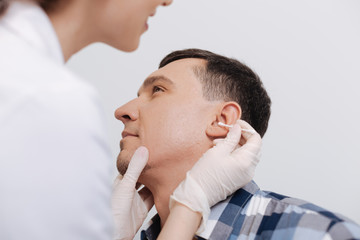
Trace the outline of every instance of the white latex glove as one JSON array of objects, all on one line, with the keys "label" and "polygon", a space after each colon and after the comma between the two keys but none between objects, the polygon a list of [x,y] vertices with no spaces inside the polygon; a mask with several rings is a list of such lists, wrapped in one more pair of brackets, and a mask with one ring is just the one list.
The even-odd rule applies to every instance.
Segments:
[{"label": "white latex glove", "polygon": [[141,226],[151,208],[154,204],[153,197],[150,191],[146,188],[143,188],[139,193],[136,189],[137,180],[148,160],[148,150],[144,147],[139,147],[135,152],[130,162],[127,170],[124,176],[119,175],[115,180],[113,188],[112,201],[112,209],[115,227],[115,232],[114,239],[119,240],[124,240],[133,239],[136,233]]},{"label": "white latex glove", "polygon": [[[226,198],[237,190],[251,181],[254,176],[256,166],[259,161],[259,157],[261,146],[261,137],[248,123],[242,120],[238,120],[236,124],[231,128],[225,139],[213,141],[216,145],[205,153],[187,174],[186,177],[175,190],[170,198],[170,210],[176,201],[186,206],[194,211],[202,213],[202,221],[199,229],[197,233],[203,231],[210,212],[210,207]],[[245,132],[241,133],[241,128],[253,130],[254,133]],[[241,136],[243,137],[241,142],[242,146],[239,145]]]}]

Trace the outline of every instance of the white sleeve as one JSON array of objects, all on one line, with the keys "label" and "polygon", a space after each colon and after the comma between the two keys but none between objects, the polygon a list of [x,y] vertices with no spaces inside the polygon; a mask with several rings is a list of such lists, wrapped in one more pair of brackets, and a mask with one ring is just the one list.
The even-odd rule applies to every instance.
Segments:
[{"label": "white sleeve", "polygon": [[112,160],[105,133],[103,116],[97,95],[92,88],[78,82],[74,86],[70,80],[58,81],[49,80],[49,85],[40,88],[28,86],[12,84],[0,86],[0,222],[0,239],[17,240],[30,239],[43,240],[96,240],[111,239],[112,233],[112,219],[110,206],[112,174],[111,167],[116,165]]}]

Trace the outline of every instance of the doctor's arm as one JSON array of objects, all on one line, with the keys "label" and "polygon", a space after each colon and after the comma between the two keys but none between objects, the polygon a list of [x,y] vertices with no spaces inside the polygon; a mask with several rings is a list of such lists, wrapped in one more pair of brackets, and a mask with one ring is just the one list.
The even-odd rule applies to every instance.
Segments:
[{"label": "doctor's arm", "polygon": [[179,240],[193,239],[195,233],[198,229],[201,221],[202,215],[198,212],[192,210],[186,206],[180,203],[176,202],[173,206],[163,228],[162,229],[157,239],[162,240],[170,239]]}]

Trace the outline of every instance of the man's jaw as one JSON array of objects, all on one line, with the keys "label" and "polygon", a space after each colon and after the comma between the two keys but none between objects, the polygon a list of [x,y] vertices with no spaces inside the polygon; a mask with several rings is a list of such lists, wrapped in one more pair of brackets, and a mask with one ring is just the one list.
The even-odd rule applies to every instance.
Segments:
[{"label": "man's jaw", "polygon": [[[121,142],[120,145],[121,150],[117,158],[116,166],[120,174],[123,175],[125,174],[128,168],[128,166],[133,156],[133,155],[138,147],[136,147],[136,146],[132,148],[129,146],[132,146],[128,143]],[[151,169],[149,163],[146,163],[145,167],[143,169],[141,174],[140,175],[139,180],[141,179],[144,173]]]},{"label": "man's jaw", "polygon": [[120,152],[117,158],[117,162],[116,164],[118,172],[122,175],[124,175],[126,172],[128,168],[129,163],[130,159],[129,161],[124,160],[123,157],[122,155],[121,157],[121,152]]}]

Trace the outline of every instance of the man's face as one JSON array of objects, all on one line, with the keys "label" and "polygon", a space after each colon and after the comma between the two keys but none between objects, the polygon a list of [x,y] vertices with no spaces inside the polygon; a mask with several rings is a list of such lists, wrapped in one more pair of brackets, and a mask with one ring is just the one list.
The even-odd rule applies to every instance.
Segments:
[{"label": "man's face", "polygon": [[149,160],[146,169],[165,169],[169,170],[178,168],[182,170],[185,168],[190,169],[203,152],[211,146],[212,142],[206,135],[206,127],[214,120],[213,115],[216,104],[203,98],[202,85],[196,76],[193,71],[193,67],[206,64],[203,60],[195,59],[183,59],[170,63],[164,67],[154,72],[145,80],[138,93],[138,97],[118,108],[115,112],[116,118],[122,121],[125,125],[120,144],[121,151],[118,157],[117,165],[120,173],[123,175],[131,158],[136,149],[140,146],[146,146],[149,150]]}]

